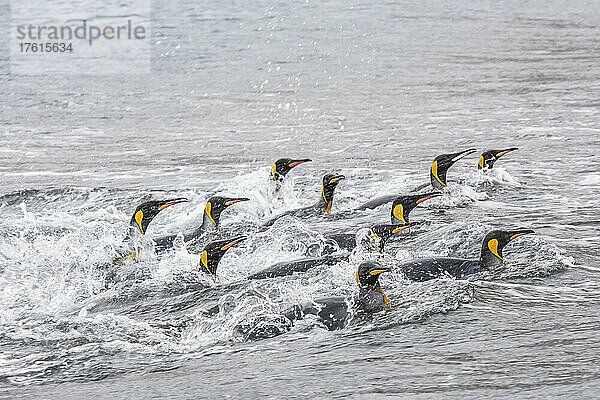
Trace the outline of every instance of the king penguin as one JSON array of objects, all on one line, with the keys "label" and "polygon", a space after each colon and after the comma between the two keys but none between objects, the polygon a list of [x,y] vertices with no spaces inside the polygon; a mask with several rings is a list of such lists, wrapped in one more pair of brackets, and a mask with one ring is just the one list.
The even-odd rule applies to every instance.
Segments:
[{"label": "king penguin", "polygon": [[230,239],[218,240],[212,241],[205,246],[201,253],[199,267],[199,271],[211,275],[216,276],[218,265],[221,259],[227,251],[229,249],[247,238],[246,236],[238,236]]},{"label": "king penguin", "polygon": [[420,259],[413,260],[402,264],[397,267],[409,280],[416,281],[425,281],[438,278],[447,277],[453,277],[457,279],[462,279],[469,276],[498,266],[504,261],[502,250],[512,240],[522,235],[534,233],[533,230],[523,228],[509,231],[503,230],[494,230],[489,232],[483,240],[481,251],[479,259],[466,259],[443,257]]},{"label": "king penguin", "polygon": [[358,293],[351,299],[342,296],[319,298],[311,302],[293,306],[284,311],[283,314],[287,319],[293,322],[304,318],[304,316],[309,314],[316,315],[329,330],[335,330],[343,328],[346,324],[350,315],[354,313],[373,313],[381,311],[389,305],[389,301],[381,287],[379,281],[379,275],[390,270],[372,261],[367,261],[360,264],[356,271],[356,280],[358,287]]},{"label": "king penguin", "polygon": [[517,148],[509,148],[502,150],[488,150],[482,153],[479,160],[478,165],[478,169],[481,170],[486,171],[493,168],[494,164],[499,158],[508,153],[519,149]]},{"label": "king penguin", "polygon": [[145,234],[151,221],[163,210],[173,205],[188,201],[186,198],[175,198],[164,200],[156,200],[145,202],[137,206],[131,218],[127,234],[123,241],[123,245],[118,251],[119,255],[114,262],[121,262],[127,259],[136,260],[139,250],[138,244],[139,238]]},{"label": "king penguin", "polygon": [[323,177],[321,195],[318,201],[314,205],[294,210],[291,210],[278,215],[266,222],[263,226],[263,228],[267,228],[271,226],[280,218],[284,216],[291,216],[299,218],[303,218],[330,213],[333,202],[334,191],[341,180],[345,179],[344,175],[329,173]]},{"label": "king penguin", "polygon": [[293,168],[301,164],[312,161],[310,158],[302,159],[280,158],[272,165],[270,173],[272,179],[277,183],[276,190],[279,190],[281,184],[284,180],[289,171]]},{"label": "king penguin", "polygon": [[[434,159],[430,168],[430,184],[424,184],[412,190],[417,192],[430,186],[438,190],[447,186],[447,173],[450,167],[456,163],[459,160],[476,151],[476,149],[472,148],[455,153],[445,154],[439,155]],[[392,201],[400,195],[394,194],[379,197],[372,200],[359,206],[357,210],[373,209],[381,205]]]},{"label": "king penguin", "polygon": [[[198,228],[193,231],[183,235],[183,239],[186,244],[191,244],[195,246],[209,239],[217,230],[219,226],[220,218],[222,212],[229,207],[234,204],[245,201],[249,201],[249,198],[239,198],[214,196],[208,199],[204,210],[202,223]],[[178,235],[171,235],[155,239],[156,247],[157,252],[161,252],[173,247],[174,241]]]}]

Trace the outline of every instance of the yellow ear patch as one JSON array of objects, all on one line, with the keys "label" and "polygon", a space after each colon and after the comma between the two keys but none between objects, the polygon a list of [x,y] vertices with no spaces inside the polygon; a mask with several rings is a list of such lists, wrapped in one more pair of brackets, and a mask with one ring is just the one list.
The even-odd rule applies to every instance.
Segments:
[{"label": "yellow ear patch", "polygon": [[207,264],[207,252],[208,251],[204,250],[201,255],[200,261],[201,263],[209,274],[212,274]]},{"label": "yellow ear patch", "polygon": [[325,196],[324,187],[324,185],[322,185],[322,195],[323,199],[327,205],[325,211],[325,213],[330,213],[330,212],[332,205],[332,201],[328,201]]},{"label": "yellow ear patch", "polygon": [[144,230],[142,226],[142,222],[144,215],[142,211],[140,210],[136,212],[135,216],[135,220],[137,223],[142,234],[145,234]]},{"label": "yellow ear patch", "polygon": [[501,260],[504,261],[502,257],[499,255],[498,250],[498,240],[496,239],[492,239],[490,240],[489,240],[487,245],[488,245],[489,250],[497,257]]},{"label": "yellow ear patch", "polygon": [[406,223],[404,216],[404,212],[402,204],[399,204],[394,207],[393,212],[394,217],[404,223]]},{"label": "yellow ear patch", "polygon": [[205,209],[206,214],[209,218],[214,224],[216,226],[217,224],[213,218],[211,214],[212,214],[212,205],[210,201],[208,202],[207,203]]},{"label": "yellow ear patch", "polygon": [[483,169],[484,167],[484,157],[482,156],[480,156],[479,163],[479,167]]},{"label": "yellow ear patch", "polygon": [[443,182],[442,182],[438,175],[438,165],[437,161],[434,161],[431,168],[431,172],[432,174],[439,183],[443,186],[448,186]]},{"label": "yellow ear patch", "polygon": [[275,180],[276,180],[277,171],[276,170],[276,164],[274,163],[271,168],[271,175],[274,181]]}]

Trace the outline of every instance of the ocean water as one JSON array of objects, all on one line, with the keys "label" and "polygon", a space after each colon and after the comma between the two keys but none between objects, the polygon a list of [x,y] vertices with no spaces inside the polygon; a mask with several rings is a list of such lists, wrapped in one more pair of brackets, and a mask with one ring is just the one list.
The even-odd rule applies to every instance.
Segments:
[{"label": "ocean water", "polygon": [[[104,76],[0,75],[0,396],[8,398],[366,398],[594,398],[600,386],[600,241],[599,232],[600,136],[600,11],[595,1],[417,2],[198,2],[152,2],[152,74]],[[483,236],[489,229],[527,227],[537,232],[518,239],[505,248],[505,266],[470,280],[443,279],[413,284],[394,273],[382,276],[382,285],[395,307],[332,332],[310,317],[274,339],[248,340],[236,327],[263,317],[275,317],[280,306],[330,295],[353,295],[356,259],[285,278],[250,282],[244,277],[276,262],[303,257],[308,246],[332,232],[354,232],[363,227],[389,221],[389,205],[363,212],[349,212],[357,205],[380,194],[405,193],[428,180],[428,169],[434,156],[474,147],[480,150],[451,167],[446,195],[419,205],[410,218],[424,223],[386,247],[386,263],[393,265],[412,258],[435,255],[477,257]],[[200,223],[206,199],[215,194],[249,197],[251,201],[234,205],[222,214],[222,235],[249,234],[249,239],[223,256],[216,281],[198,274],[198,254],[182,246],[160,258],[149,251],[139,262],[110,266],[135,206],[144,200],[184,196],[190,201],[164,210],[149,227],[148,238],[192,229]],[[337,188],[331,216],[303,220],[285,219],[265,232],[257,232],[261,223],[280,212],[316,202],[323,173],[338,171],[348,177]],[[268,174],[271,164],[281,156],[313,159],[293,170],[276,200]],[[520,147],[498,161],[494,170],[485,175],[475,169],[480,151]],[[9,55],[0,53],[0,71],[7,71]],[[220,313],[208,317],[205,310],[220,304]]]}]

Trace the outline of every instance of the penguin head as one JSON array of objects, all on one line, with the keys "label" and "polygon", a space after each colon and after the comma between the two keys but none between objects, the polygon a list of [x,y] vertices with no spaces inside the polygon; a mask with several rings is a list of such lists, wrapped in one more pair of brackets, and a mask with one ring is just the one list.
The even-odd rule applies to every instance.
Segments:
[{"label": "penguin head", "polygon": [[441,196],[443,193],[435,192],[423,194],[413,195],[406,195],[396,198],[392,204],[391,215],[391,224],[404,224],[408,223],[409,219],[409,214],[416,206],[425,201],[434,197]]},{"label": "penguin head", "polygon": [[277,160],[273,165],[271,169],[271,176],[273,180],[278,181],[282,181],[290,170],[296,166],[306,162],[313,161],[310,159],[297,159],[283,158]]},{"label": "penguin head", "polygon": [[345,179],[345,176],[332,173],[328,173],[323,177],[322,182],[322,199],[325,203],[326,207],[325,212],[330,212],[331,207],[333,199],[333,196],[335,189],[341,180]]},{"label": "penguin head", "polygon": [[368,231],[368,238],[366,238],[366,247],[372,250],[380,252],[383,251],[384,246],[387,240],[391,237],[398,233],[403,231],[413,226],[419,224],[417,223],[410,224],[405,224],[400,225],[396,224],[380,224],[372,226]]},{"label": "penguin head", "polygon": [[378,279],[380,274],[385,272],[390,271],[390,269],[372,261],[366,261],[360,264],[356,272],[356,279],[358,284],[360,288],[368,290],[378,290],[380,287]]},{"label": "penguin head", "polygon": [[166,208],[178,203],[187,202],[187,198],[173,198],[175,199],[147,201],[141,204],[136,208],[130,221],[130,226],[138,230],[143,234],[145,234],[149,224],[158,213]]},{"label": "penguin head", "polygon": [[457,161],[466,156],[477,150],[472,148],[460,152],[449,154],[443,154],[436,157],[433,162],[430,171],[430,175],[431,185],[435,188],[441,188],[447,186],[447,181],[446,177],[448,169]]},{"label": "penguin head", "polygon": [[205,207],[204,218],[205,224],[207,219],[211,222],[214,227],[217,228],[219,224],[220,216],[223,211],[230,206],[237,203],[251,200],[247,198],[237,198],[217,196],[212,196],[214,197],[209,198],[207,202]]},{"label": "penguin head", "polygon": [[483,240],[481,252],[480,261],[484,266],[489,267],[501,264],[504,261],[502,252],[504,247],[511,241],[522,235],[534,233],[533,230],[523,228],[509,231],[503,230],[493,230],[488,233]]},{"label": "penguin head", "polygon": [[502,150],[490,150],[483,152],[480,157],[478,165],[478,169],[482,169],[485,171],[493,168],[494,163],[502,156],[508,153],[519,149],[517,148],[509,148]]},{"label": "penguin head", "polygon": [[238,236],[230,239],[212,241],[206,245],[201,254],[199,266],[200,271],[215,276],[219,262],[228,249],[247,238],[246,236]]}]

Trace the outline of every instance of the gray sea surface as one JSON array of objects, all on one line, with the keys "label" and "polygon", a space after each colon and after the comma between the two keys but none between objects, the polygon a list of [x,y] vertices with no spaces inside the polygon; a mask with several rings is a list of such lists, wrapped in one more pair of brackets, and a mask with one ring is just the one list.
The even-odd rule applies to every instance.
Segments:
[{"label": "gray sea surface", "polygon": [[[177,0],[152,3],[152,73],[121,75],[0,75],[0,396],[5,398],[100,399],[159,398],[595,398],[600,396],[600,196],[600,5],[594,1],[318,1],[292,2],[252,1],[217,2]],[[423,223],[387,245],[384,262],[392,266],[413,258],[437,255],[476,258],[487,230],[526,227],[536,231],[507,245],[504,266],[468,280],[442,279],[413,284],[397,273],[383,274],[380,282],[395,306],[330,333],[317,319],[307,318],[276,337],[252,340],[240,333],[239,326],[275,317],[279,307],[330,295],[353,296],[357,259],[278,279],[247,281],[244,277],[276,262],[304,257],[310,244],[323,243],[323,235],[389,222],[389,204],[370,211],[351,212],[360,203],[380,195],[406,192],[427,181],[432,158],[472,147],[479,151],[452,166],[444,196],[422,203],[410,216]],[[148,228],[147,237],[188,231],[200,224],[206,200],[214,194],[249,197],[251,201],[231,206],[222,216],[220,235],[248,234],[249,239],[223,256],[216,281],[198,272],[199,253],[182,245],[160,257],[148,251],[139,262],[111,265],[136,205],[145,200],[184,196],[190,200],[161,212]],[[313,204],[320,196],[320,177],[331,170],[347,176],[336,190],[331,216],[300,220],[288,217],[261,233],[260,224],[285,210]],[[281,156],[313,159],[291,171],[278,198],[268,177],[271,164]],[[476,170],[480,152],[518,146],[519,150],[503,156],[487,175]],[[9,71],[10,55],[0,53],[0,71]],[[216,316],[204,311],[220,304]]]}]

